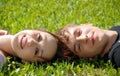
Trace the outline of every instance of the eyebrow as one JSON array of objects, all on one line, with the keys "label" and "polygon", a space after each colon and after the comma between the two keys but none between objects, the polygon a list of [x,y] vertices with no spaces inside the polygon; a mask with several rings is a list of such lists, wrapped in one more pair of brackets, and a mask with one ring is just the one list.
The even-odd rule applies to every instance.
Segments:
[{"label": "eyebrow", "polygon": [[65,33],[71,34],[70,33],[70,32],[66,30],[64,30],[62,34],[62,35],[65,39],[67,36]]},{"label": "eyebrow", "polygon": [[76,46],[74,43],[73,51],[76,53],[78,52],[75,50]]},{"label": "eyebrow", "polygon": [[71,33],[67,30],[65,30],[64,33],[67,32],[69,34]]},{"label": "eyebrow", "polygon": [[41,49],[41,56],[40,54],[41,58],[43,54],[43,49]]},{"label": "eyebrow", "polygon": [[48,61],[49,59],[42,56],[44,51],[41,49],[41,55],[36,57],[42,59],[44,59],[42,60]]}]

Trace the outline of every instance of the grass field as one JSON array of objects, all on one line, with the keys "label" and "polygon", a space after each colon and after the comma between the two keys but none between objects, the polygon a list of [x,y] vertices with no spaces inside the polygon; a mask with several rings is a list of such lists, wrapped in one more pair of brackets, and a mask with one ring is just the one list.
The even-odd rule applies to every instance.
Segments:
[{"label": "grass field", "polygon": [[[26,29],[38,29],[40,28],[45,29],[53,33],[54,33],[58,30],[63,27],[67,24],[77,24],[90,23],[94,24],[94,25],[104,29],[108,29],[113,26],[120,25],[120,0],[0,0],[0,29],[3,29],[8,31],[9,33],[14,34],[19,31]],[[120,71],[119,68],[117,72],[116,68],[115,70],[109,61],[104,62],[102,59],[94,58],[93,61],[88,61],[83,59],[71,61],[72,62],[66,61],[57,62],[59,61],[43,63],[36,64],[38,63],[24,63],[24,64],[17,60],[17,58],[13,57],[7,57],[7,62],[5,66],[1,69],[0,70],[0,76],[116,76],[120,75]]]}]

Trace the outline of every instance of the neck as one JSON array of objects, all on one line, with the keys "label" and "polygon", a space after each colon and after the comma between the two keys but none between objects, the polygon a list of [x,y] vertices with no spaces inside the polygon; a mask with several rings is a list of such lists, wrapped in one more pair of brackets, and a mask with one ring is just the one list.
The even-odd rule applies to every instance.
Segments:
[{"label": "neck", "polygon": [[108,30],[104,30],[107,36],[108,36],[108,40],[104,49],[102,53],[101,52],[101,56],[102,58],[105,54],[109,53],[110,50],[118,35],[119,34],[115,31]]},{"label": "neck", "polygon": [[13,37],[13,35],[2,35],[4,36],[0,36],[0,50],[1,50],[6,53],[12,55],[16,55],[13,50],[11,44],[11,40]]}]

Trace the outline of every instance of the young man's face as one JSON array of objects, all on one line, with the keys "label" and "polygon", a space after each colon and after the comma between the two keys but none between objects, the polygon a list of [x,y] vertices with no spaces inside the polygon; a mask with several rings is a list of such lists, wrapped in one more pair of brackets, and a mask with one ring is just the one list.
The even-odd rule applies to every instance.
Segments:
[{"label": "young man's face", "polygon": [[107,42],[107,37],[103,30],[93,26],[90,24],[81,24],[81,25],[69,27],[69,26],[65,28],[64,33],[63,33],[66,38],[68,39],[66,39],[67,43],[66,41],[68,47],[70,48],[72,52],[80,57],[92,57],[101,53],[104,49]]},{"label": "young man's face", "polygon": [[54,56],[56,54],[57,46],[57,41],[55,37],[54,37],[50,34],[49,33],[37,30],[24,30],[26,31],[22,31],[16,34],[15,35],[11,42],[12,46],[12,47],[14,51],[18,56],[19,57],[23,59],[24,60],[32,62],[37,61],[41,62],[44,61],[51,60]]}]

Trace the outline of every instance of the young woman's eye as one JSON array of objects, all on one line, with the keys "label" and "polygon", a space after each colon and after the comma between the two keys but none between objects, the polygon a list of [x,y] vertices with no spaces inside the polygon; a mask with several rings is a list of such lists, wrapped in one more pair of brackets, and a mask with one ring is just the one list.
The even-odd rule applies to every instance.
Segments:
[{"label": "young woman's eye", "polygon": [[81,35],[81,31],[78,29],[76,29],[74,33],[75,37],[79,37]]},{"label": "young woman's eye", "polygon": [[35,50],[35,54],[33,55],[37,55],[39,51],[39,49],[37,47]]},{"label": "young woman's eye", "polygon": [[37,36],[37,40],[39,43],[42,39],[41,35],[39,33]]}]

